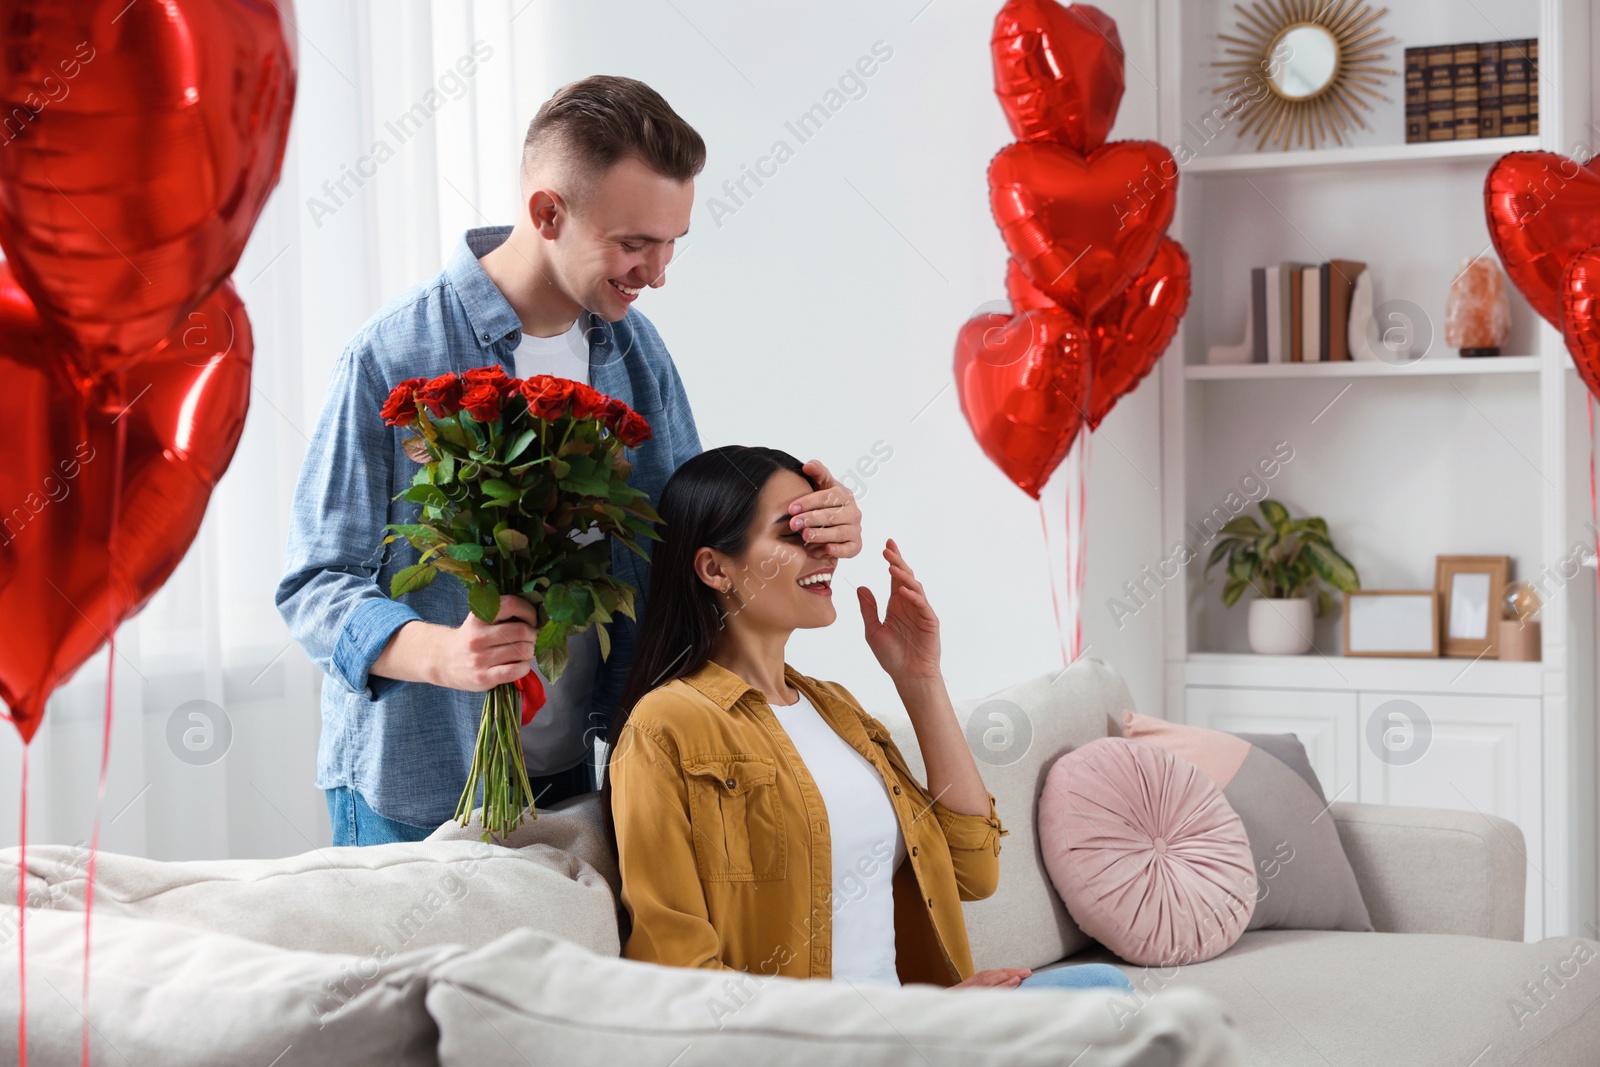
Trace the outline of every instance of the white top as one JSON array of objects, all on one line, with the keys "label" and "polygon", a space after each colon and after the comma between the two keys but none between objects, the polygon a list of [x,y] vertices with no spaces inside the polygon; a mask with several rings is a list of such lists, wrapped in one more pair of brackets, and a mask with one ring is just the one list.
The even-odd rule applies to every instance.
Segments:
[{"label": "white top", "polygon": [[832,974],[834,979],[897,985],[895,933],[892,876],[905,857],[905,843],[881,773],[834,730],[802,693],[796,704],[772,708],[816,783],[828,814],[832,859]]},{"label": "white top", "polygon": [[[593,691],[601,663],[598,632],[594,627],[569,639],[569,660],[557,682],[551,684],[534,664],[534,669],[545,687],[546,701],[529,725],[519,731],[529,776],[546,775],[565,770],[589,758],[592,736],[588,719]],[[515,376],[524,379],[541,373],[589,384],[589,352],[583,324],[584,316],[580,314],[569,331],[553,337],[536,337],[523,333],[515,354]],[[596,527],[574,540],[584,545],[605,535]]]},{"label": "white top", "polygon": [[540,373],[590,384],[589,363],[589,345],[584,326],[584,315],[580,315],[565,333],[551,337],[537,337],[523,333],[514,354],[516,378],[527,378]]}]

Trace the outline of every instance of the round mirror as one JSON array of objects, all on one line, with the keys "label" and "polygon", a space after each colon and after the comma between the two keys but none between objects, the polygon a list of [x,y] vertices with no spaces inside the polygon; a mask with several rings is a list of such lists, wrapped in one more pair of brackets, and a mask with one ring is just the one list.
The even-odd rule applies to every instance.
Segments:
[{"label": "round mirror", "polygon": [[1322,93],[1332,82],[1339,62],[1339,45],[1333,35],[1321,25],[1302,23],[1287,28],[1275,41],[1268,58],[1270,79],[1276,92],[1289,100],[1305,100]]}]

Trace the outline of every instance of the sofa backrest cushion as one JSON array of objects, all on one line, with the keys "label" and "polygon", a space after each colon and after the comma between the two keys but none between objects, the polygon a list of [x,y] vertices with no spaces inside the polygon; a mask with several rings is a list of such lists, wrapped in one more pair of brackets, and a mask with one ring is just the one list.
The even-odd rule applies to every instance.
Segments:
[{"label": "sofa backrest cushion", "polygon": [[[615,897],[605,878],[576,854],[546,843],[511,849],[474,840],[431,840],[355,847],[331,847],[282,858],[167,862],[101,851],[95,867],[94,915],[152,919],[241,937],[286,948],[358,954],[394,953],[437,944],[483,945],[511,929],[527,926],[560,934],[599,952],[619,953]],[[81,912],[86,888],[87,851],[69,846],[35,845],[26,850],[28,900],[35,906]],[[0,851],[0,900],[16,900],[17,848]],[[535,821],[551,834],[562,820],[542,814]]]},{"label": "sofa backrest cushion", "polygon": [[[100,909],[98,893],[91,926],[89,991],[90,1062],[101,1064],[160,1064],[164,1067],[213,1067],[218,1064],[276,1064],[280,1067],[426,1067],[437,1063],[437,1030],[424,1005],[429,970],[464,951],[456,946],[435,946],[396,953],[340,954],[290,950],[187,926],[122,916]],[[27,1035],[31,1063],[79,1063],[83,1024],[84,914],[30,906],[26,917]],[[20,1004],[16,962],[18,908],[0,905],[0,939],[10,974],[0,984],[0,1018],[7,1025],[0,1061],[14,1062]]]},{"label": "sofa backrest cushion", "polygon": [[659,965],[598,956],[547,934],[521,930],[434,970],[425,1004],[439,1027],[439,1058],[444,1067],[531,1062],[559,1064],[671,1064],[676,1067],[843,1065],[962,1064],[1020,1067],[1072,1064],[1076,1067],[1128,1067],[1158,1063],[1175,1067],[1209,1067],[1240,1062],[1239,1034],[1221,1002],[1189,990],[1168,990],[1136,1001],[1120,990],[948,990],[925,983],[899,987]]},{"label": "sofa backrest cushion", "polygon": [[[1007,966],[1037,967],[1058,961],[1092,943],[1076,925],[1050,882],[1036,832],[1036,810],[1049,768],[1059,756],[1099,738],[1120,733],[1120,715],[1133,701],[1120,675],[1099,659],[1081,658],[1066,670],[1055,670],[981,698],[957,702],[956,710],[1007,835],[1001,839],[999,888],[988,898],[963,904],[975,968],[979,970]],[[888,727],[918,778],[926,782],[925,770],[913,728],[904,714],[878,716]]]}]

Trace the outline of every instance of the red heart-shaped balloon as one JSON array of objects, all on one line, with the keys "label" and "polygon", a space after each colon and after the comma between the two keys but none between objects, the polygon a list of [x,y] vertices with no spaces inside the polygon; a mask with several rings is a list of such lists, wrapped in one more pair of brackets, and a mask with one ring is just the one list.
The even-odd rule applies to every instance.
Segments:
[{"label": "red heart-shaped balloon", "polygon": [[1493,243],[1510,278],[1535,310],[1555,327],[1561,329],[1561,287],[1565,267],[1579,252],[1600,243],[1600,175],[1593,160],[1587,166],[1554,152],[1512,152],[1495,162],[1486,179],[1484,193],[1488,227]]},{"label": "red heart-shaped balloon", "polygon": [[1058,305],[1030,281],[1015,258],[1011,257],[1007,261],[1005,285],[1013,313],[1019,315],[1027,311],[1058,309]]},{"label": "red heart-shaped balloon", "polygon": [[[1149,373],[1171,342],[1191,296],[1190,260],[1178,241],[1163,237],[1151,262],[1134,282],[1105,306],[1091,321],[1092,378],[1086,420],[1091,430],[1096,430],[1111,409]],[[1047,295],[1031,284],[1014,259],[1008,262],[1006,287],[1015,312],[1056,307]]]},{"label": "red heart-shaped balloon", "polygon": [[1087,422],[1094,431],[1122,397],[1133,390],[1167,349],[1186,310],[1191,292],[1190,260],[1179,242],[1164,236],[1150,263],[1128,288],[1103,307],[1091,323],[1093,374]]},{"label": "red heart-shaped balloon", "polygon": [[290,0],[163,0],[155,4],[122,0],[18,0],[0,18],[0,112],[7,116],[0,160],[0,243],[18,281],[44,317],[55,322],[77,342],[72,357],[86,376],[127,366],[158,344],[231,273],[281,168],[297,80]]},{"label": "red heart-shaped balloon", "polygon": [[1059,310],[1038,310],[1010,317],[997,314],[980,315],[968,321],[959,332],[953,365],[962,410],[982,450],[1017,485],[1035,499],[1076,438],[1083,421],[1090,382],[1089,335],[1077,317]]},{"label": "red heart-shaped balloon", "polygon": [[1010,144],[996,155],[988,168],[991,208],[1005,243],[1030,280],[1059,306],[1087,318],[1130,285],[1150,262],[1175,212],[1178,175],[1175,161],[1165,148],[1150,141],[1124,141],[1104,145],[1085,155],[1049,142]]},{"label": "red heart-shaped balloon", "polygon": [[[50,694],[100,648],[118,623],[136,613],[177,567],[199,529],[211,491],[232,459],[249,401],[252,336],[242,303],[227,282],[135,367],[86,382],[75,378],[62,356],[65,334],[41,319],[4,264],[0,264],[0,373],[11,404],[6,461],[0,469],[0,581],[0,695],[25,742],[33,737]],[[119,433],[123,439],[120,494],[117,479]]]},{"label": "red heart-shaped balloon", "polygon": [[1581,379],[1595,397],[1600,398],[1600,246],[1588,248],[1572,257],[1564,273],[1560,291],[1562,328],[1565,342]]},{"label": "red heart-shaped balloon", "polygon": [[1078,3],[1065,7],[1053,0],[1009,0],[996,16],[991,37],[995,91],[1015,137],[1020,141],[1058,140],[1083,154],[1103,144],[1114,122],[1124,91],[1123,49],[1114,20],[1095,7]]}]

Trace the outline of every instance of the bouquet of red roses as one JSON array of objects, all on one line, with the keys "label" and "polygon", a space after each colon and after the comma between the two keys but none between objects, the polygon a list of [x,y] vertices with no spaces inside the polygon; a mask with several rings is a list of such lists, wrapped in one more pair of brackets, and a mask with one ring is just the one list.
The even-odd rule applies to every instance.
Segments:
[{"label": "bouquet of red roses", "polygon": [[[394,598],[428,586],[442,571],[467,585],[470,610],[486,623],[497,619],[501,595],[518,594],[534,605],[539,621],[535,655],[541,673],[554,682],[568,663],[568,638],[595,625],[603,658],[610,654],[607,626],[617,611],[633,619],[635,588],[611,577],[609,537],[579,545],[573,538],[596,527],[647,559],[639,538],[661,539],[651,524],[662,521],[642,491],[626,484],[631,465],[624,452],[651,438],[650,425],[626,404],[578,382],[544,375],[514,380],[498,365],[428,379],[414,378],[397,384],[380,411],[387,425],[412,428],[418,433],[403,444],[407,455],[420,466],[410,487],[398,496],[422,507],[418,523],[388,524],[385,545],[402,536],[421,552],[419,562],[396,573],[390,585]],[[537,674],[530,672],[517,682],[496,686],[486,696],[473,762],[455,816],[464,826],[470,819],[478,786],[482,784],[484,836],[509,834],[533,804],[519,733],[545,699]]]}]

